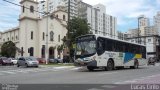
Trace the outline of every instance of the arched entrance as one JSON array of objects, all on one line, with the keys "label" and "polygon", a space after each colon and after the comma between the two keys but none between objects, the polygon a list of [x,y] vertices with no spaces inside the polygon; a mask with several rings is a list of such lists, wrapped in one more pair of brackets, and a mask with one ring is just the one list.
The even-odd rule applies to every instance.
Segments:
[{"label": "arched entrance", "polygon": [[49,50],[49,58],[54,58],[54,52],[55,48],[54,47],[50,47]]}]

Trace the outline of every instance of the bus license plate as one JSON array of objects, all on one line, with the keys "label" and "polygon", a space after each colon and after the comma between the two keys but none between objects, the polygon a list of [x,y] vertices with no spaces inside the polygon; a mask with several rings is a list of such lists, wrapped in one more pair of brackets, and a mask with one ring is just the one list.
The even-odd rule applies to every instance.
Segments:
[{"label": "bus license plate", "polygon": [[83,65],[85,64],[81,62],[80,64]]}]

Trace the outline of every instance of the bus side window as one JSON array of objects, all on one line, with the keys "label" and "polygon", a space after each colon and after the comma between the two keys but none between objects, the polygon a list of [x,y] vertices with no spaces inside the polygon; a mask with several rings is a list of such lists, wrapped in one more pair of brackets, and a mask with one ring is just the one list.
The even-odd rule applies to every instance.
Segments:
[{"label": "bus side window", "polygon": [[141,48],[142,54],[142,58],[146,58],[146,49],[143,45]]},{"label": "bus side window", "polygon": [[112,51],[114,46],[113,43],[113,41],[109,39],[106,39],[105,42],[105,50],[108,51]]},{"label": "bus side window", "polygon": [[104,53],[105,51],[105,39],[101,38],[98,38],[97,41],[97,54],[100,55]]},{"label": "bus side window", "polygon": [[129,45],[130,44],[125,43],[125,52],[129,52],[129,47],[130,49]]}]

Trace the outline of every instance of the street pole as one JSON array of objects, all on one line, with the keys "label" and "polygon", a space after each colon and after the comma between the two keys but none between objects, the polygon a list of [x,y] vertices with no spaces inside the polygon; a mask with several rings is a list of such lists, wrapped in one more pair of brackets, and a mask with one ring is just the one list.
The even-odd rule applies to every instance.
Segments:
[{"label": "street pole", "polygon": [[138,19],[138,45],[139,43],[139,30],[140,32],[139,25],[139,16]]},{"label": "street pole", "polygon": [[47,4],[47,8],[46,17],[46,44],[45,51],[46,53],[45,54],[46,64],[48,64],[48,58],[49,60],[48,55],[49,57],[48,52],[48,14],[49,16],[48,7],[48,0],[46,0]]},{"label": "street pole", "polygon": [[68,50],[69,54],[68,52],[69,56],[68,54],[69,58],[69,62],[70,60],[70,43],[71,43],[69,39],[70,27],[70,0],[68,0],[68,27],[67,38]]},{"label": "street pole", "polygon": [[70,0],[68,0],[68,28],[67,39],[69,39],[70,26]]}]

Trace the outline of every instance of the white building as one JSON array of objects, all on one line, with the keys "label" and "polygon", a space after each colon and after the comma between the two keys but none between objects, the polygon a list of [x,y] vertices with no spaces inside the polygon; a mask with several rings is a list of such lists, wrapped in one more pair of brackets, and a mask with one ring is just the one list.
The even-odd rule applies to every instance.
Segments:
[{"label": "white building", "polygon": [[[160,42],[160,36],[156,35],[151,35],[149,36],[141,36],[140,39],[141,39],[140,44],[146,45],[147,55],[147,57],[159,57],[160,59],[160,49],[159,42],[160,44],[159,40]],[[131,38],[127,38],[128,40],[129,41],[133,43],[138,43],[138,37],[133,37]]]},{"label": "white building", "polygon": [[100,34],[105,36],[107,36],[105,35],[110,36],[114,38],[117,36],[116,32],[117,20],[116,18],[107,14],[106,13],[106,7],[104,5],[100,4],[99,4],[92,6],[88,4],[81,1],[80,1],[78,5],[78,16],[81,18],[83,18],[87,20],[90,25],[91,29],[91,32],[94,34]]},{"label": "white building", "polygon": [[[51,13],[57,10],[57,8],[59,5],[63,5],[65,7],[65,11],[68,11],[68,5],[69,1],[67,0],[47,0],[43,1],[40,1],[39,4],[39,11],[42,12],[47,12],[47,11]],[[73,17],[77,17],[78,13],[78,7],[77,9],[78,5],[77,7],[79,1],[82,1],[80,0],[70,0],[70,17],[72,18]],[[40,14],[40,17],[43,15],[45,14]]]},{"label": "white building", "polygon": [[159,43],[160,45],[160,37],[157,30],[156,25],[152,26],[149,26],[149,18],[147,18],[143,15],[139,17],[138,18],[138,28],[134,29],[130,29],[127,33],[128,34],[127,36],[127,40],[134,43],[137,43],[146,45],[147,53],[148,57],[159,57],[160,59],[160,54],[159,52],[160,48]]},{"label": "white building", "polygon": [[[17,53],[16,57],[23,56],[30,56],[41,57],[45,57],[46,53],[45,52],[45,48],[47,51],[48,57],[53,58],[57,58],[58,54],[62,57],[62,53],[58,53],[57,49],[58,47],[59,46],[63,44],[63,41],[60,39],[63,39],[67,32],[66,26],[67,26],[66,22],[67,18],[67,14],[62,7],[58,9],[48,16],[46,16],[40,19],[38,16],[38,12],[36,12],[38,8],[38,2],[33,0],[21,0],[20,4],[24,7],[21,7],[21,13],[19,19],[19,25],[17,28],[11,29],[7,31],[3,32],[1,32],[1,36],[0,40],[1,40],[0,44],[2,45],[4,42],[9,41],[13,41],[19,49],[20,49],[21,53]],[[58,18],[51,18],[51,16],[50,15],[57,15],[60,17]],[[25,8],[25,7],[29,7],[30,9]]]},{"label": "white building", "polygon": [[117,31],[117,35],[118,39],[123,40],[127,40],[128,34],[127,32],[124,33],[120,31]]},{"label": "white building", "polygon": [[160,11],[156,13],[158,14],[153,17],[154,19],[154,25],[158,32],[158,35],[160,35]]}]

